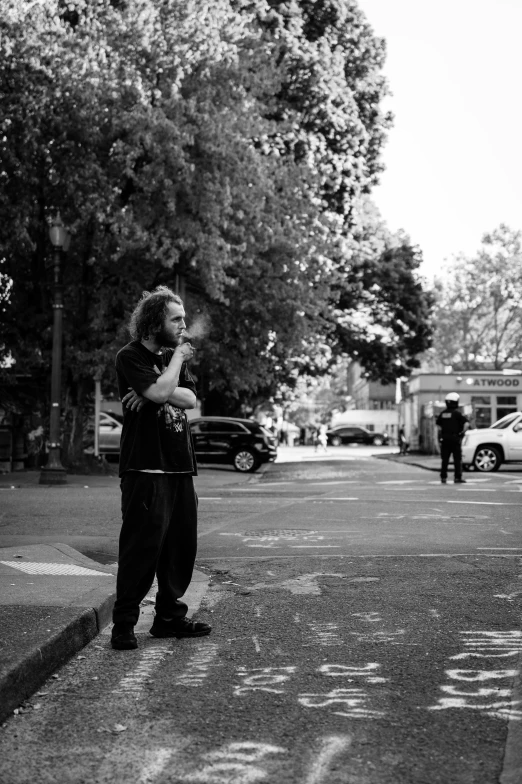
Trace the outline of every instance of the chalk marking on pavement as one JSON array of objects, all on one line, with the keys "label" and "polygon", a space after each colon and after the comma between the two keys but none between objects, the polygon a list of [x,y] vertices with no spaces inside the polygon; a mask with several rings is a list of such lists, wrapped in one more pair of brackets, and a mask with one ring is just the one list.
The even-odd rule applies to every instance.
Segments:
[{"label": "chalk marking on pavement", "polygon": [[332,736],[321,739],[321,748],[308,773],[305,784],[321,784],[328,780],[330,766],[335,757],[348,748],[351,742],[351,736]]},{"label": "chalk marking on pavement", "polygon": [[[312,636],[316,640],[311,645],[316,644],[327,647],[344,645],[343,641],[337,632],[338,628],[338,624],[331,622],[327,622],[319,623],[317,622],[307,623],[310,628]],[[311,644],[304,644],[304,647],[310,647]]]},{"label": "chalk marking on pavement", "polygon": [[[337,715],[349,718],[378,718],[385,715],[383,711],[374,710],[365,706],[365,701],[368,701],[369,696],[364,689],[357,686],[352,687],[337,688],[325,693],[303,693],[299,694],[297,699],[298,703],[304,707],[311,708],[322,708],[340,705],[340,707],[344,706],[344,711],[333,711],[333,715]],[[353,675],[358,675],[354,671]]]},{"label": "chalk marking on pavement", "polygon": [[378,612],[374,611],[370,611],[366,612],[352,613],[351,615],[362,620],[366,622],[378,622],[383,621]]},{"label": "chalk marking on pavement", "polygon": [[154,671],[169,653],[171,649],[167,643],[153,645],[141,652],[139,662],[130,673],[122,678],[119,682],[116,688],[112,690],[112,694],[139,694],[143,691],[144,683],[152,677]]},{"label": "chalk marking on pavement", "polygon": [[351,636],[355,637],[358,642],[383,643],[390,643],[394,645],[409,646],[413,646],[417,647],[420,644],[403,641],[405,640],[406,629],[400,629],[393,632],[376,631],[372,632],[348,632]]},{"label": "chalk marking on pavement", "polygon": [[286,753],[285,748],[254,742],[234,742],[201,756],[210,763],[201,769],[176,777],[180,780],[205,784],[212,782],[216,784],[251,784],[267,777],[267,773],[263,768],[254,766],[253,763],[260,763],[266,755]]},{"label": "chalk marking on pavement", "polygon": [[[469,669],[449,669],[445,671],[448,678],[458,684],[445,684],[439,687],[443,694],[452,696],[439,697],[437,704],[427,708],[431,711],[437,711],[449,709],[470,709],[479,711],[485,716],[518,722],[522,720],[522,697],[513,693],[518,682],[513,682],[519,675],[519,669],[484,670],[471,668]],[[520,654],[522,650],[522,634],[521,630],[497,631],[478,630],[461,632],[466,650],[464,654],[458,654],[449,658],[454,660],[468,658],[468,654],[476,655],[481,652],[481,658],[499,658],[508,654]],[[508,681],[503,689],[498,684],[499,680]],[[470,685],[475,686],[475,691],[470,691]]]},{"label": "chalk marking on pavement", "polygon": [[145,763],[140,775],[139,784],[152,784],[155,780],[165,768],[173,753],[173,749],[160,748],[152,751],[147,749],[144,753],[145,759]]},{"label": "chalk marking on pavement", "polygon": [[284,688],[280,688],[282,684],[288,681],[291,675],[295,674],[297,666],[277,667],[265,667],[247,668],[240,665],[237,669],[238,677],[242,679],[242,685],[235,685],[233,691],[235,696],[240,696],[247,693],[259,691],[278,694],[284,694]]},{"label": "chalk marking on pavement", "polygon": [[199,642],[198,648],[188,661],[185,670],[176,678],[175,683],[182,686],[201,686],[209,674],[209,670],[215,662],[218,653],[219,647],[216,643],[210,643],[206,641]]},{"label": "chalk marking on pavement", "polygon": [[382,666],[377,663],[371,662],[361,666],[352,666],[337,664],[327,664],[321,665],[317,671],[326,676],[333,677],[347,677],[351,680],[355,677],[362,677],[367,683],[374,684],[386,683],[389,679],[375,674]]}]

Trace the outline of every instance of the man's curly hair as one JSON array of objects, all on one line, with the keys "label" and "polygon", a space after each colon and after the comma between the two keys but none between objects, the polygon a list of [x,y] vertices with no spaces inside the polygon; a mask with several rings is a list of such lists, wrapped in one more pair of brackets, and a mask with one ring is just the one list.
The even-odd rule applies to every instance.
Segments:
[{"label": "man's curly hair", "polygon": [[159,286],[150,292],[144,291],[138,303],[131,316],[129,324],[129,331],[132,338],[137,340],[148,339],[153,337],[160,332],[164,324],[167,313],[167,307],[170,302],[183,306],[183,302],[179,296],[166,286]]}]

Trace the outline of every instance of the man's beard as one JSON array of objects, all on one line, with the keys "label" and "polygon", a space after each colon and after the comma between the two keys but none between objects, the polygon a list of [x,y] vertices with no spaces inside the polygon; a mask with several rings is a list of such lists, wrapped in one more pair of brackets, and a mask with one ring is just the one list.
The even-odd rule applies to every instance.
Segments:
[{"label": "man's beard", "polygon": [[176,337],[174,338],[163,328],[157,333],[155,337],[158,344],[163,347],[170,348],[175,348],[179,345],[180,341],[180,337]]}]

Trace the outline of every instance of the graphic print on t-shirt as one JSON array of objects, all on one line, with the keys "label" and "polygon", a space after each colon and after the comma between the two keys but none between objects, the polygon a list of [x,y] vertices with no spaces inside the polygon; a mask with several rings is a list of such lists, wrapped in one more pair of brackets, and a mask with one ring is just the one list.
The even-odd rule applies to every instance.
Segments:
[{"label": "graphic print on t-shirt", "polygon": [[[158,408],[157,415],[159,418],[163,417],[166,429],[169,430],[173,430],[178,433],[183,432],[185,420],[185,414],[184,410],[177,407],[168,402],[167,402]],[[161,370],[154,364],[154,369],[157,374],[162,375],[165,371],[167,367],[163,367]]]}]

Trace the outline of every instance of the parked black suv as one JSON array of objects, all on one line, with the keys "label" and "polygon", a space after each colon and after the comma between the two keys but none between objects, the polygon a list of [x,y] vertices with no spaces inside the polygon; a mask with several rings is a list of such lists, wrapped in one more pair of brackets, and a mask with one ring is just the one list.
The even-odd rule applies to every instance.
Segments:
[{"label": "parked black suv", "polygon": [[244,472],[255,472],[262,463],[274,461],[277,455],[277,443],[275,438],[264,428],[256,422],[248,419],[244,419],[224,417],[200,417],[189,422],[192,434],[197,460],[202,463],[213,462],[232,464],[237,471]]}]

